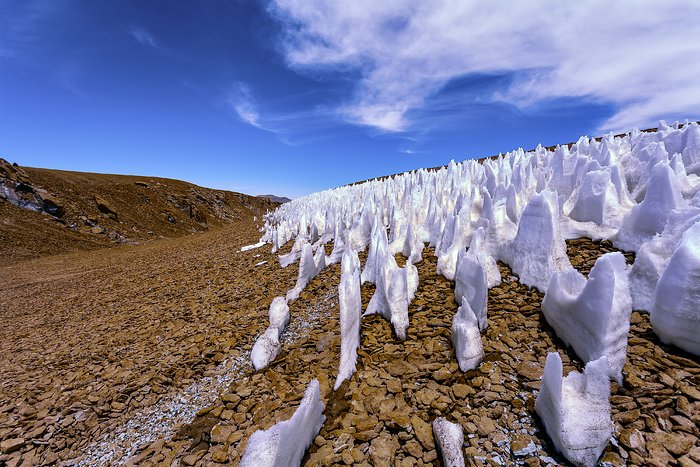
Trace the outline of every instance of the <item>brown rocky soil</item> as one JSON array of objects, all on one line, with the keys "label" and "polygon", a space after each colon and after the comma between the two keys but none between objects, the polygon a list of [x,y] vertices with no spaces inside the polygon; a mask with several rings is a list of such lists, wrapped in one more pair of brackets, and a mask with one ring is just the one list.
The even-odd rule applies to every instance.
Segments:
[{"label": "brown rocky soil", "polygon": [[171,391],[182,390],[237,352],[241,344],[252,340],[266,317],[270,300],[293,286],[296,272],[271,262],[255,267],[262,259],[255,251],[240,253],[240,246],[257,242],[258,234],[251,221],[199,234],[134,246],[126,245],[86,252],[59,255],[20,263],[0,269],[0,464],[14,465],[22,458],[24,465],[47,464],[80,456],[87,445]]},{"label": "brown rocky soil", "polygon": [[[251,433],[291,416],[311,378],[320,379],[327,420],[305,457],[304,465],[440,465],[429,422],[441,415],[465,428],[465,453],[470,465],[530,465],[565,464],[545,435],[533,408],[547,352],[560,351],[567,372],[581,367],[580,362],[553,334],[539,310],[543,294],[522,286],[505,265],[501,265],[503,283],[489,291],[489,326],[482,337],[487,358],[476,371],[459,372],[450,342],[450,325],[456,309],[452,283],[435,274],[436,260],[427,249],[419,268],[420,286],[409,311],[411,322],[405,342],[396,340],[387,321],[377,315],[364,320],[356,374],[335,393],[331,391],[339,365],[338,264],[324,270],[290,306],[291,324],[282,341],[283,353],[266,369],[255,373],[247,362],[255,337],[267,327],[267,310],[272,299],[294,286],[298,266],[281,269],[267,247],[240,253],[240,247],[258,241],[251,211],[239,220],[193,235],[57,255],[5,265],[0,271],[0,465],[76,464],[89,465],[128,462],[135,465],[212,465],[238,462]],[[700,366],[698,359],[659,342],[644,314],[633,314],[623,386],[611,385],[615,437],[603,456],[604,465],[695,465],[699,464]],[[586,274],[599,255],[614,249],[608,244],[581,239],[568,243],[573,265]],[[363,286],[363,305],[371,298],[372,286]],[[116,212],[127,208],[114,202]]]}]

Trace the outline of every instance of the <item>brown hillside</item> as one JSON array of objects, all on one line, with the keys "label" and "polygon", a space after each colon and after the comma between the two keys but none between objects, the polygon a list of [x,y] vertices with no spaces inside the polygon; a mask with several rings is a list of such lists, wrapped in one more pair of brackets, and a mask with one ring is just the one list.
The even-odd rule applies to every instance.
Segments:
[{"label": "brown hillside", "polygon": [[206,188],[182,181],[153,177],[100,174],[13,166],[0,158],[0,253],[6,265],[26,259],[73,251],[88,250],[125,243],[132,244],[159,238],[173,238],[260,217],[264,213],[278,205],[268,199],[249,196],[243,194]]}]

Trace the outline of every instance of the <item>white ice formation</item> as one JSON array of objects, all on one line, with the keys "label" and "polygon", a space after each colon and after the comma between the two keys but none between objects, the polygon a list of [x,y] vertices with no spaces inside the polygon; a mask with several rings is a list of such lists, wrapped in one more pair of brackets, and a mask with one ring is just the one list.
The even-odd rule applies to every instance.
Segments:
[{"label": "white ice formation", "polygon": [[[365,314],[380,313],[390,321],[398,338],[404,338],[409,328],[408,307],[419,283],[415,265],[424,257],[426,244],[433,248],[438,261],[437,273],[455,281],[455,298],[463,307],[458,323],[473,315],[480,329],[486,325],[485,290],[501,282],[497,260],[508,264],[523,284],[547,291],[550,323],[586,362],[604,354],[609,358],[611,376],[618,378],[624,351],[619,336],[626,327],[620,293],[612,290],[624,281],[613,260],[587,281],[574,272],[566,254],[565,240],[583,237],[612,241],[618,248],[637,252],[637,258],[629,273],[630,292],[634,309],[645,309],[656,315],[654,328],[664,340],[689,349],[684,332],[698,320],[700,305],[694,282],[673,273],[680,266],[688,274],[695,274],[690,260],[680,256],[691,254],[695,245],[683,236],[700,217],[700,127],[695,123],[668,125],[662,121],[657,131],[643,132],[636,129],[624,136],[582,137],[575,143],[550,150],[540,146],[531,151],[518,150],[480,161],[450,162],[445,168],[424,169],[316,193],[288,202],[266,215],[261,241],[271,244],[273,253],[292,241],[288,254],[279,256],[281,266],[300,265],[297,283],[286,296],[291,302],[325,265],[340,261],[345,251],[363,252],[369,247],[367,262],[359,269],[361,282],[375,283],[376,290]],[[344,310],[356,309],[349,296],[357,297],[350,279],[343,282]],[[597,338],[583,346],[572,334],[573,323]],[[593,285],[604,269],[614,270],[615,286]],[[683,310],[671,312],[667,297],[670,290],[683,300]],[[555,298],[573,304],[568,312],[554,305]],[[354,321],[342,319],[348,335],[354,335]],[[406,267],[400,268],[393,257],[399,253],[407,258]],[[607,307],[585,314],[595,303],[607,301]],[[327,257],[325,245],[331,242],[333,247]],[[270,347],[274,349],[274,335],[269,336]],[[346,350],[355,346],[348,338]]]},{"label": "white ice formation", "polygon": [[280,337],[286,328],[290,320],[289,309],[285,297],[276,297],[272,302],[269,309],[269,325],[265,332],[259,336],[254,345],[251,354],[251,358],[254,368],[257,370],[267,367],[281,352]]},{"label": "white ice formation", "polygon": [[434,420],[432,424],[433,431],[437,446],[442,457],[443,465],[447,467],[465,467],[465,462],[462,447],[464,443],[463,427],[459,424],[450,422],[443,417],[439,417]]},{"label": "white ice formation", "polygon": [[398,266],[393,256],[387,253],[383,255],[382,260],[377,262],[377,271],[374,279],[376,283],[376,289],[363,316],[378,313],[390,321],[397,337],[402,340],[406,339],[406,334],[409,324],[408,306],[412,300],[417,289],[418,281],[417,268],[408,262],[402,269]]},{"label": "white ice formation", "polygon": [[351,250],[347,250],[343,253],[341,266],[342,270],[339,288],[340,325],[341,343],[340,366],[334,389],[338,389],[342,382],[350,378],[355,371],[357,353],[360,343],[360,319],[362,311],[360,284],[360,263],[357,253]]},{"label": "white ice formation", "polygon": [[295,300],[299,297],[300,293],[313,278],[326,266],[325,259],[325,250],[323,245],[318,246],[316,254],[313,253],[313,249],[311,244],[305,243],[301,250],[298,279],[295,287],[288,292],[286,297],[287,301],[291,301]]},{"label": "white ice formation", "polygon": [[300,465],[305,451],[309,447],[320,430],[325,420],[324,412],[324,405],[321,399],[320,386],[318,380],[313,380],[309,383],[299,407],[290,419],[279,422],[267,430],[258,430],[251,435],[239,465],[243,467],[278,467]]},{"label": "white ice formation", "polygon": [[466,298],[463,298],[462,303],[454,317],[451,330],[451,338],[460,369],[464,372],[477,368],[484,358],[484,354],[479,327],[479,323]]},{"label": "white ice formation", "polygon": [[289,308],[284,297],[275,297],[272,302],[269,309],[269,320],[270,324],[268,327],[277,329],[280,335],[283,333],[289,323],[290,318]]},{"label": "white ice formation", "polygon": [[640,204],[636,205],[623,220],[621,229],[613,238],[613,242],[617,247],[627,251],[636,251],[646,241],[650,239],[655,235],[663,231],[668,215],[672,210],[682,208],[687,204],[682,196],[677,177],[666,161],[661,161],[654,166],[643,199]]},{"label": "white ice formation", "polygon": [[362,283],[369,282],[376,284],[378,278],[381,273],[381,269],[384,264],[389,253],[389,247],[385,227],[376,219],[370,243],[369,253],[363,270],[361,274]]},{"label": "white ice formation", "polygon": [[259,248],[265,245],[266,243],[267,242],[260,241],[258,243],[241,247],[240,251],[242,252],[249,251],[254,249]]},{"label": "white ice formation", "polygon": [[622,371],[626,358],[627,337],[632,306],[624,256],[618,252],[606,254],[599,258],[590,272],[588,280],[580,273],[573,269],[554,274],[542,303],[542,309],[545,317],[556,333],[566,344],[571,346],[584,363],[596,360],[603,356],[607,357],[610,378],[622,384]]},{"label": "white ice formation", "polygon": [[554,192],[544,191],[532,197],[521,215],[516,236],[504,251],[504,259],[519,276],[520,282],[526,285],[535,287],[542,291],[546,291],[552,274],[572,268],[566,252],[566,245],[560,231],[558,203]]},{"label": "white ice formation", "polygon": [[475,241],[483,230],[481,229],[474,236],[472,240],[472,246],[462,257],[458,262],[459,265],[455,275],[455,298],[458,304],[462,304],[465,298],[477,319],[479,328],[482,332],[487,326],[487,312],[488,280],[486,271],[477,255],[478,247]]},{"label": "white ice formation", "polygon": [[663,232],[643,244],[637,252],[635,261],[630,272],[630,286],[633,302],[633,309],[651,311],[653,306],[657,283],[686,231],[700,220],[700,207],[690,207],[682,210],[675,210],[670,212]]},{"label": "white ice formation", "polygon": [[592,222],[599,226],[615,224],[619,225],[619,213],[622,209],[616,188],[612,182],[609,170],[595,170],[585,174],[581,182],[564,206],[564,212],[573,219],[582,222]]},{"label": "white ice formation", "polygon": [[556,448],[571,462],[576,466],[593,467],[607,445],[612,433],[613,427],[609,402],[610,390],[608,375],[608,364],[605,357],[588,363],[583,373],[573,371],[564,378],[562,363],[559,353],[554,352],[547,356],[541,387],[535,403],[535,408]]},{"label": "white ice formation", "polygon": [[253,366],[257,370],[267,367],[281,352],[281,345],[279,339],[279,332],[274,328],[267,328],[263,334],[259,336],[254,345],[251,352],[251,358]]},{"label": "white ice formation", "polygon": [[700,220],[686,231],[657,284],[654,302],[651,313],[651,322],[654,330],[663,342],[671,343],[695,355],[700,355],[700,314],[698,308],[698,297],[700,297]]}]

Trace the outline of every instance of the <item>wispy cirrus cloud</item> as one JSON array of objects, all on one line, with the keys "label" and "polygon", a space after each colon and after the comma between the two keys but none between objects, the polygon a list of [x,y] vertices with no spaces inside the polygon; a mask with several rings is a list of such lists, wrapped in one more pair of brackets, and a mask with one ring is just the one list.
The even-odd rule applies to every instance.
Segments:
[{"label": "wispy cirrus cloud", "polygon": [[613,105],[615,113],[601,125],[601,130],[615,130],[653,123],[659,118],[700,118],[700,37],[700,2],[688,0],[665,2],[650,0],[608,2],[604,0],[511,2],[481,2],[474,0],[443,0],[435,2],[415,2],[404,0],[337,2],[329,0],[274,0],[270,10],[286,28],[283,49],[288,65],[299,70],[339,70],[356,80],[354,95],[335,110],[347,120],[389,132],[400,132],[413,128],[411,113],[426,106],[428,100],[453,80],[476,74],[511,74],[515,77],[508,84],[484,97],[485,101],[503,102],[524,108],[552,99],[572,97]]},{"label": "wispy cirrus cloud", "polygon": [[327,137],[333,132],[338,119],[334,110],[321,106],[317,106],[310,109],[290,111],[269,111],[263,112],[250,87],[247,83],[239,81],[234,83],[226,94],[225,101],[228,106],[235,111],[238,118],[243,122],[256,128],[273,134],[283,143],[290,146],[295,146],[307,143]]},{"label": "wispy cirrus cloud", "polygon": [[235,82],[226,98],[227,103],[234,109],[241,121],[260,129],[265,129],[260,122],[260,116],[257,103],[253,97],[250,86],[243,82]]},{"label": "wispy cirrus cloud", "polygon": [[0,2],[0,12],[0,57],[7,58],[19,58],[26,59],[26,55],[36,49],[42,38],[43,29],[50,18],[61,15],[64,5],[48,0],[27,0],[22,2]]},{"label": "wispy cirrus cloud", "polygon": [[143,28],[134,26],[128,29],[127,28],[127,33],[135,40],[140,44],[144,46],[153,48],[160,51],[161,47],[150,32]]}]

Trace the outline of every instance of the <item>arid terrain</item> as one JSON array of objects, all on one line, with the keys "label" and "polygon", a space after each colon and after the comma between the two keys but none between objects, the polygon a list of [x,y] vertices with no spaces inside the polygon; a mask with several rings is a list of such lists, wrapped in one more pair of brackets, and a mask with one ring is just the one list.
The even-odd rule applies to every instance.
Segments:
[{"label": "arid terrain", "polygon": [[[450,341],[450,324],[455,313],[454,284],[435,273],[437,259],[426,249],[418,266],[420,285],[409,310],[411,322],[405,342],[394,338],[389,323],[378,317],[363,318],[356,374],[336,392],[331,391],[339,363],[338,300],[339,264],[331,266],[318,274],[290,307],[291,321],[282,343],[283,353],[266,369],[254,372],[248,355],[257,336],[267,327],[269,302],[295,285],[298,265],[281,269],[269,246],[242,252],[240,247],[258,242],[261,215],[276,205],[266,199],[202,188],[182,182],[146,177],[108,176],[15,167],[15,183],[28,184],[50,202],[41,206],[61,206],[61,215],[21,208],[0,197],[0,463],[8,466],[64,464],[201,465],[238,463],[250,434],[291,416],[312,377],[320,381],[327,421],[304,458],[305,465],[441,465],[429,422],[441,415],[464,426],[467,462],[471,465],[544,465],[567,464],[551,445],[533,409],[547,352],[560,351],[566,372],[582,368],[579,360],[558,340],[540,312],[542,293],[521,285],[506,265],[500,264],[503,283],[488,292],[489,326],[483,337],[486,360],[477,370],[459,372]],[[613,383],[611,402],[616,434],[602,457],[603,465],[698,465],[700,461],[700,361],[687,353],[661,343],[651,329],[647,315],[633,311],[623,386]],[[614,249],[610,244],[581,239],[566,242],[572,265],[586,274],[599,256]],[[362,288],[363,306],[367,305],[375,286]]]}]

